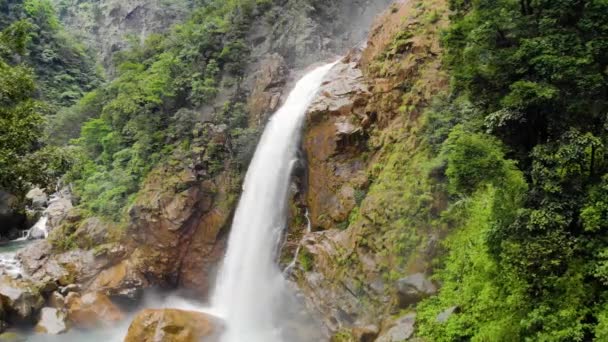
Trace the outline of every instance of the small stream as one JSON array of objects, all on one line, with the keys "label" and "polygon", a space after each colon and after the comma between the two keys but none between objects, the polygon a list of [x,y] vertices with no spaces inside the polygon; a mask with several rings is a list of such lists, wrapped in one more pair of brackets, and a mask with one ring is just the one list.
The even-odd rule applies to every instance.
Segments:
[{"label": "small stream", "polygon": [[0,243],[0,274],[7,274],[11,276],[15,277],[21,274],[21,269],[20,264],[15,257],[17,252],[28,244],[33,242],[22,238],[17,240],[9,241],[4,243]]}]

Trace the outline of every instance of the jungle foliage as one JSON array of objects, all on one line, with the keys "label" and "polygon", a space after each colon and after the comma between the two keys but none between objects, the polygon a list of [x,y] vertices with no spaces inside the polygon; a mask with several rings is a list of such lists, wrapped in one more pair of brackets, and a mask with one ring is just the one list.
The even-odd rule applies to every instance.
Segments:
[{"label": "jungle foliage", "polygon": [[[133,41],[131,48],[115,54],[116,76],[109,83],[87,94],[75,105],[60,112],[52,120],[48,130],[54,144],[77,146],[77,163],[66,178],[73,183],[82,206],[93,214],[120,221],[124,209],[134,198],[146,174],[158,163],[181,163],[185,167],[195,167],[207,173],[201,177],[212,176],[222,170],[227,162],[236,170],[247,164],[250,147],[257,136],[256,131],[247,128],[247,117],[239,87],[249,51],[244,39],[250,23],[266,9],[266,1],[206,1],[195,9],[188,20],[174,26],[167,34],[151,34],[143,44]],[[235,96],[218,105],[215,100],[219,92],[232,87],[237,89]],[[229,137],[228,141],[222,144],[213,141],[214,130],[226,131]]]},{"label": "jungle foliage", "polygon": [[[581,341],[606,338],[608,240],[606,236],[608,167],[606,147],[608,136],[608,0],[452,0],[452,24],[444,36],[446,63],[453,77],[453,96],[428,114],[428,123],[427,138],[445,164],[452,204],[441,218],[456,228],[445,244],[447,255],[440,263],[437,278],[444,284],[440,294],[424,302],[420,311],[422,335],[434,341]],[[444,323],[436,319],[437,313],[454,306],[457,311]]]}]

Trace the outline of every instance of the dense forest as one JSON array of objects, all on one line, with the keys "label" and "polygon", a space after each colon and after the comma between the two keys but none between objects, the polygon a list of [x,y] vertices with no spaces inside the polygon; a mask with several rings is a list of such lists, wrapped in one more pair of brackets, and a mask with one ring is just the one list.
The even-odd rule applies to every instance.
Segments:
[{"label": "dense forest", "polygon": [[[112,79],[102,83],[100,73],[85,50],[63,32],[51,3],[34,0],[24,3],[5,3],[6,10],[11,16],[2,19],[5,27],[3,33],[6,59],[4,66],[23,80],[23,85],[15,84],[16,90],[6,90],[10,107],[6,120],[21,120],[3,126],[8,130],[1,135],[17,147],[6,144],[6,161],[0,169],[6,173],[2,186],[23,195],[28,183],[49,186],[50,180],[66,173],[65,180],[72,183],[80,203],[92,215],[99,215],[120,222],[125,207],[137,191],[144,176],[158,163],[171,157],[178,162],[194,158],[213,164],[211,173],[219,171],[227,154],[236,152],[234,169],[244,167],[251,153],[250,143],[256,139],[257,131],[246,128],[247,119],[239,95],[226,101],[218,116],[204,119],[194,110],[212,103],[220,88],[238,87],[248,53],[243,38],[252,19],[261,15],[270,3],[263,1],[219,1],[201,5],[188,21],[174,27],[168,34],[152,34],[141,46],[134,40],[132,49],[114,55],[115,73]],[[233,147],[213,145],[204,133],[206,121],[229,126]],[[26,158],[41,165],[19,164],[17,159]],[[22,116],[20,112],[28,112],[27,119]],[[2,77],[14,77],[4,73]]]},{"label": "dense forest", "polygon": [[[608,341],[608,0],[450,0],[449,27],[441,32],[442,66],[450,78],[449,93],[437,95],[424,113],[420,139],[430,153],[428,179],[435,177],[449,197],[447,208],[428,225],[450,229],[433,264],[433,281],[441,286],[439,292],[417,304],[417,335],[427,341]],[[247,168],[261,130],[249,123],[245,92],[241,90],[251,50],[246,37],[256,20],[272,21],[279,0],[212,0],[195,3],[187,20],[162,33],[155,33],[112,56],[113,72],[106,72],[89,48],[81,45],[64,29],[51,2],[47,0],[0,0],[0,189],[17,195],[23,203],[25,193],[35,185],[53,190],[59,180],[72,186],[74,201],[83,216],[127,226],[128,212],[149,173],[158,165],[196,170],[199,182],[229,170],[241,175]],[[457,313],[444,323],[435,318],[449,306]],[[213,138],[216,130],[228,133],[224,142]],[[299,262],[313,263],[303,253]],[[63,243],[61,249],[74,248],[73,244]]]},{"label": "dense forest", "polygon": [[[606,198],[607,184],[608,42],[608,2],[600,0],[582,1],[485,1],[451,0],[452,22],[443,39],[446,50],[445,63],[452,77],[452,96],[438,102],[428,116],[427,137],[445,167],[449,192],[455,202],[443,217],[461,228],[447,241],[448,254],[437,276],[443,286],[440,295],[422,304],[423,334],[434,341],[475,340],[579,341],[608,338],[608,315],[606,262],[608,242],[606,232],[608,215]],[[458,305],[463,314],[443,325],[432,321],[442,304]]]}]

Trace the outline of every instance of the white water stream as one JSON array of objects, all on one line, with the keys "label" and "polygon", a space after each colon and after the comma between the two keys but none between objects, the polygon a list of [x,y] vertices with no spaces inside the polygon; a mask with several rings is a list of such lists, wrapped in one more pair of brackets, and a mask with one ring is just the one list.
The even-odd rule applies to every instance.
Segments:
[{"label": "white water stream", "polygon": [[283,230],[286,224],[286,207],[292,167],[297,159],[296,155],[300,138],[301,130],[306,111],[321,85],[324,77],[334,64],[329,64],[311,71],[300,80],[290,94],[285,103],[273,116],[265,129],[247,173],[240,201],[236,211],[229,239],[227,252],[218,279],[212,301],[213,312],[224,318],[227,329],[222,338],[222,342],[265,342],[288,341],[284,327],[286,296],[289,296],[287,286],[276,262],[278,250]]}]

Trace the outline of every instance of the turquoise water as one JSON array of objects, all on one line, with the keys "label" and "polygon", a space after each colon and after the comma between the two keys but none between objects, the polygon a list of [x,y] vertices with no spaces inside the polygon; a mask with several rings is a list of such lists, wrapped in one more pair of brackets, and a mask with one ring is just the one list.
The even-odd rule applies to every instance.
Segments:
[{"label": "turquoise water", "polygon": [[17,241],[15,240],[0,244],[0,274],[5,273],[10,275],[15,276],[21,273],[21,269],[19,263],[15,258],[16,253],[22,248],[32,242],[25,240]]}]

